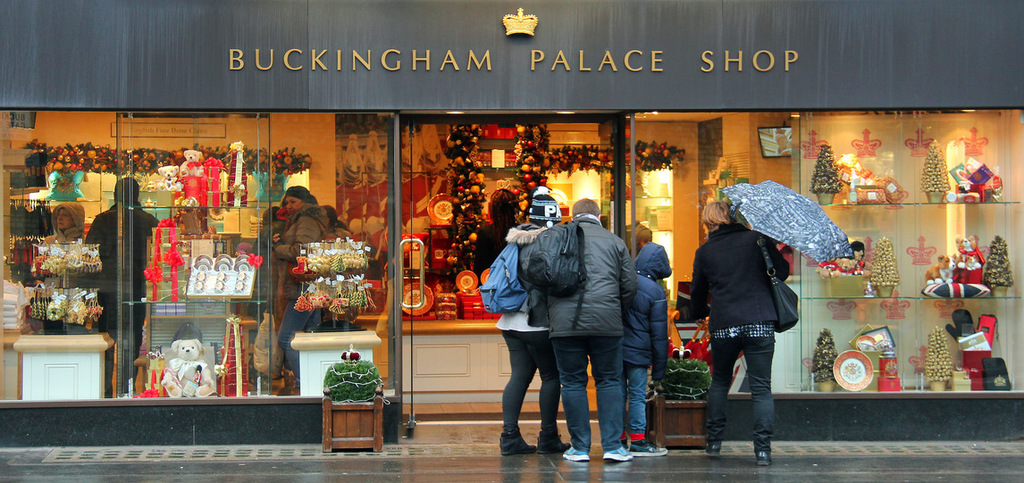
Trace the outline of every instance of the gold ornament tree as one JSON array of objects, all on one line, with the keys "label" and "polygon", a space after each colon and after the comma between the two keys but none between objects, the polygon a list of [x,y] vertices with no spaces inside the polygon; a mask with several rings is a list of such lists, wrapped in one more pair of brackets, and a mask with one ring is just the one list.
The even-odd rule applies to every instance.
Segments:
[{"label": "gold ornament tree", "polygon": [[838,354],[836,349],[833,335],[829,329],[823,328],[820,332],[813,355],[812,364],[812,373],[814,377],[814,382],[819,383],[835,383],[835,379],[833,368]]},{"label": "gold ornament tree", "polygon": [[549,152],[549,145],[550,135],[545,125],[517,125],[517,142],[514,149],[517,159],[517,177],[520,183],[520,187],[512,192],[519,197],[519,220],[525,219],[525,212],[528,208],[531,201],[532,191],[538,186],[546,186],[548,170],[552,168],[552,158]]},{"label": "gold ornament tree", "polygon": [[984,266],[983,283],[991,288],[994,295],[1005,296],[1005,293],[996,294],[996,291],[1005,292],[1006,288],[1014,286],[1014,281],[1011,264],[1008,257],[1008,247],[1006,242],[1002,237],[997,235],[990,244],[990,253]]},{"label": "gold ornament tree", "polygon": [[942,195],[950,190],[950,186],[944,157],[937,147],[937,143],[931,143],[925,160],[921,183],[922,189],[928,196],[929,202],[936,203],[941,202]]},{"label": "gold ornament tree", "polygon": [[820,147],[811,182],[811,192],[815,194],[819,195],[819,201],[823,204],[830,204],[834,195],[842,190],[843,185],[841,181],[831,145],[825,144]]},{"label": "gold ornament tree", "polygon": [[952,378],[952,361],[948,346],[946,331],[936,325],[929,334],[928,343],[926,354],[925,376],[932,384],[932,390],[944,390],[946,382]]},{"label": "gold ornament tree", "polygon": [[871,273],[871,281],[879,292],[879,294],[886,297],[891,295],[892,289],[900,283],[900,276],[892,242],[886,237],[882,237],[877,245]]}]

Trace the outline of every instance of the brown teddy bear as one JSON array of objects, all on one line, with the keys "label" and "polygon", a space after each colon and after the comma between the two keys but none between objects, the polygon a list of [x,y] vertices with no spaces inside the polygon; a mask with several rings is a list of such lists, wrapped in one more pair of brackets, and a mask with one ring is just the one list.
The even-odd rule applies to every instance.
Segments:
[{"label": "brown teddy bear", "polygon": [[205,360],[206,350],[202,343],[199,339],[180,339],[174,341],[169,352],[161,383],[170,397],[197,397],[216,396],[216,386],[213,372],[209,363]]}]

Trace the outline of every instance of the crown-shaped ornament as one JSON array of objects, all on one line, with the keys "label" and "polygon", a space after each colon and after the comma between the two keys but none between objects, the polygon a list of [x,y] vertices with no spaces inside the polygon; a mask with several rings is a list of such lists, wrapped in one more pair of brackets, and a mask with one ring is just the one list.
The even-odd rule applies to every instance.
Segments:
[{"label": "crown-shaped ornament", "polygon": [[533,36],[538,23],[538,18],[535,14],[524,15],[524,10],[520,7],[515,15],[510,14],[503,16],[503,24],[505,27],[507,36],[518,34],[523,34]]},{"label": "crown-shaped ornament", "polygon": [[965,156],[982,156],[984,148],[989,142],[988,137],[977,137],[978,130],[975,126],[968,131],[972,134],[970,138],[965,137],[961,138],[965,145]]},{"label": "crown-shaped ornament", "polygon": [[923,129],[920,128],[916,130],[916,139],[912,138],[906,139],[904,143],[906,147],[911,148],[911,157],[926,157],[929,145],[936,140],[933,138],[925,138]]},{"label": "crown-shaped ornament", "polygon": [[856,149],[858,157],[876,157],[876,150],[882,145],[882,141],[879,139],[870,139],[870,130],[866,129],[862,133],[864,138],[860,139],[856,139],[851,142],[851,145]]}]

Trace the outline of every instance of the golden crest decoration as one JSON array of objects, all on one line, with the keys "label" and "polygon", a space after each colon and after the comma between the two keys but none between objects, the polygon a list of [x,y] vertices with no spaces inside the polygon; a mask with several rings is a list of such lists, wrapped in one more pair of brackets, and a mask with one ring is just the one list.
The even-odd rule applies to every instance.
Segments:
[{"label": "golden crest decoration", "polygon": [[533,14],[524,15],[524,10],[520,7],[515,15],[510,14],[503,16],[503,24],[506,30],[506,36],[511,36],[517,34],[522,34],[534,36],[534,31],[538,24],[538,17]]}]

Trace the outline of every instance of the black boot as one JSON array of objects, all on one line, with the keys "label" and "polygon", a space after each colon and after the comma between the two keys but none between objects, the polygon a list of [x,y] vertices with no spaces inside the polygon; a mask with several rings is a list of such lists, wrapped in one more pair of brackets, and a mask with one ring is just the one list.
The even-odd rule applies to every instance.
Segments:
[{"label": "black boot", "polygon": [[537,451],[537,446],[528,445],[522,437],[518,429],[511,432],[502,432],[500,439],[500,449],[502,455],[531,454]]},{"label": "black boot", "polygon": [[571,447],[571,445],[561,441],[557,430],[547,431],[541,430],[538,437],[537,452],[543,454],[563,453]]}]

